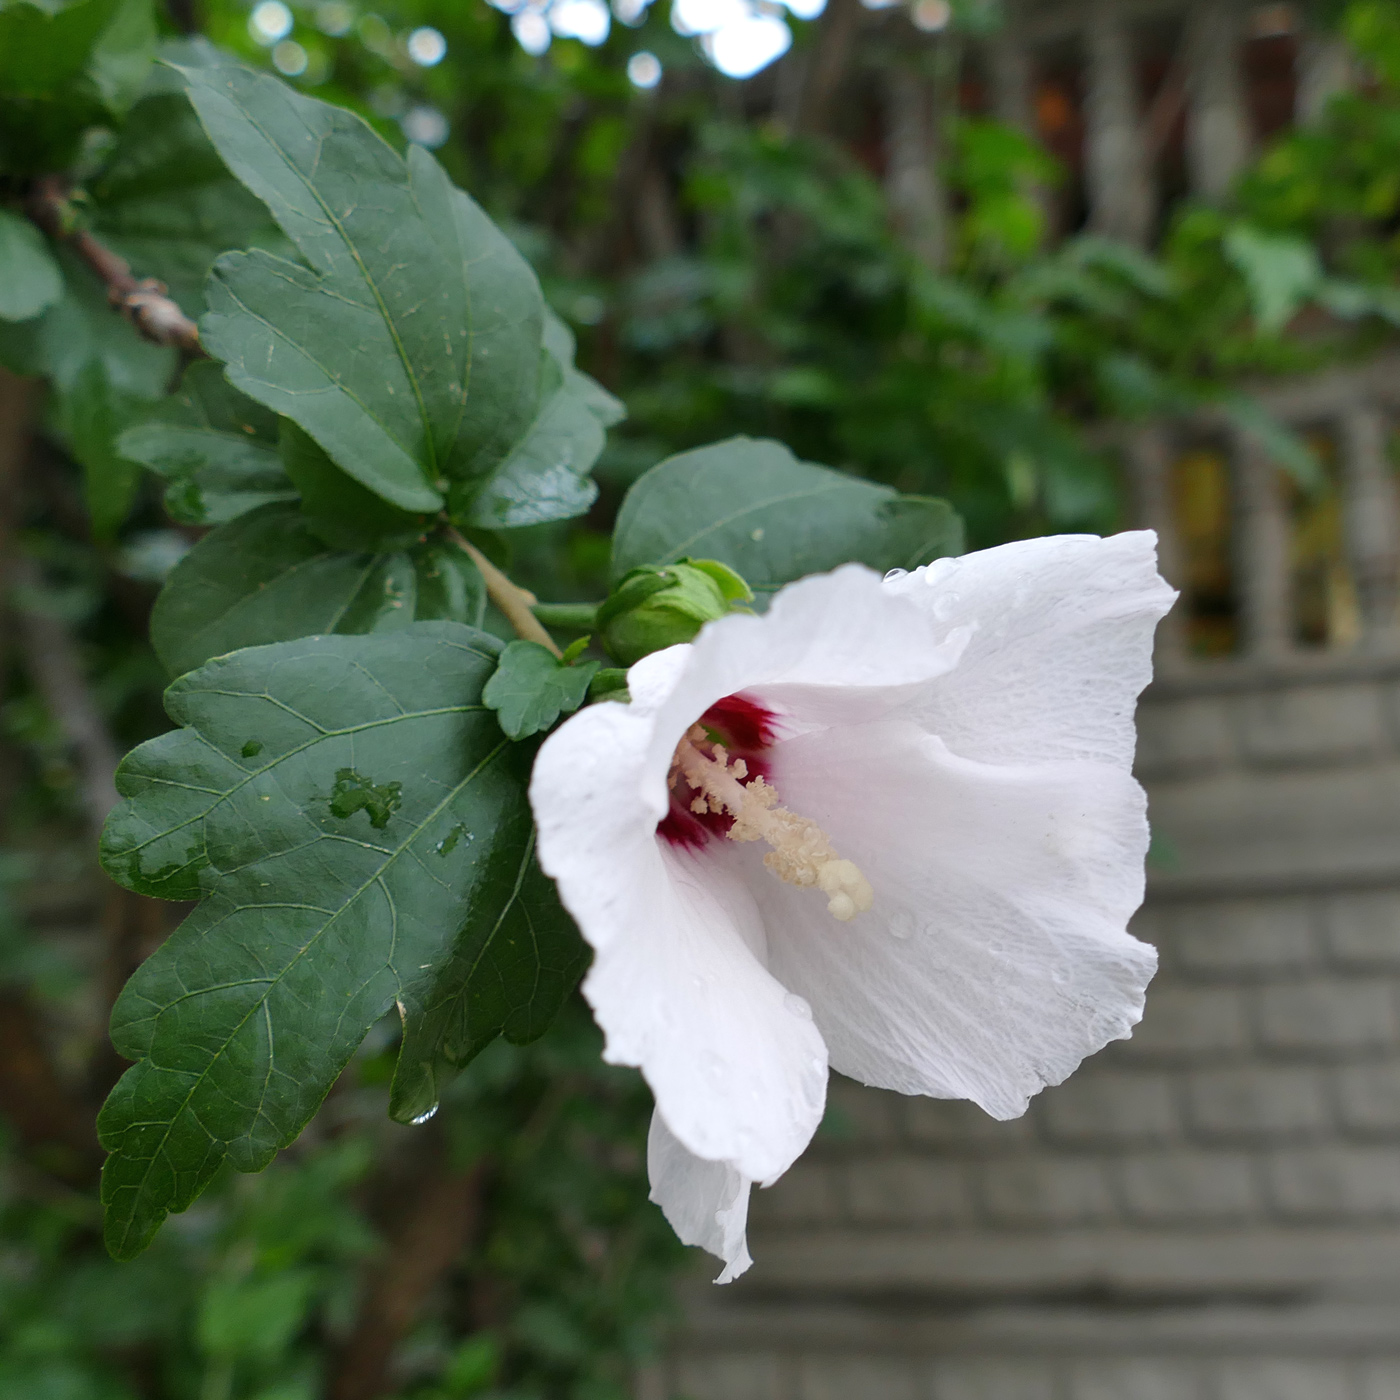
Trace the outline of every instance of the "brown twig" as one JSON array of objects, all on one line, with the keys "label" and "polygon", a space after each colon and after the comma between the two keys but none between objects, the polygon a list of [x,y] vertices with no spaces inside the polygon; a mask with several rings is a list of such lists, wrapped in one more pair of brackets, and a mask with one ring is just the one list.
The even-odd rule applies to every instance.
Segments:
[{"label": "brown twig", "polygon": [[537,600],[533,594],[515,584],[455,529],[448,528],[445,536],[469,556],[482,574],[485,581],[489,598],[504,616],[521,639],[538,643],[558,658],[562,654],[556,643],[531,610]]},{"label": "brown twig", "polygon": [[407,1336],[423,1306],[475,1234],[482,1211],[482,1196],[486,1172],[483,1164],[464,1172],[452,1168],[440,1133],[422,1147],[417,1158],[422,1170],[415,1181],[401,1184],[400,1198],[412,1203],[388,1233],[388,1248],[371,1266],[352,1331],[332,1373],[326,1392],[327,1400],[374,1400],[392,1391],[391,1367],[396,1346]]},{"label": "brown twig", "polygon": [[168,294],[167,286],[155,279],[138,279],[132,274],[129,264],[86,230],[69,226],[67,191],[60,176],[44,176],[35,182],[28,203],[29,218],[54,240],[66,243],[96,274],[105,285],[109,301],[145,338],[158,344],[175,347],[191,358],[204,357],[197,326]]}]

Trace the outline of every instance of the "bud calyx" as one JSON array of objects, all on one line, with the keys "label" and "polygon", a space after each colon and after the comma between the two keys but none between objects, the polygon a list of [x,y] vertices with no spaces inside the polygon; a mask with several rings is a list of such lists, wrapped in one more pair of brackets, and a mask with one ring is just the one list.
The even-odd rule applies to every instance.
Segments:
[{"label": "bud calyx", "polygon": [[716,620],[752,600],[753,593],[740,575],[718,561],[684,559],[671,564],[643,566],[626,573],[597,612],[596,625],[609,652],[626,667],[648,654],[693,639],[706,622]]}]

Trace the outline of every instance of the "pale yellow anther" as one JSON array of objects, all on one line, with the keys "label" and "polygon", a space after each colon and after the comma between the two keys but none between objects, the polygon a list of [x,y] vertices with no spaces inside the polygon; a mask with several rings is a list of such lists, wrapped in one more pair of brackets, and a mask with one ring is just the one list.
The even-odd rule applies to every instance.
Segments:
[{"label": "pale yellow anther", "polygon": [[727,812],[733,819],[728,839],[739,841],[763,840],[772,848],[763,860],[766,867],[783,881],[802,887],[816,887],[828,896],[828,913],[843,923],[872,907],[874,891],[854,862],[837,855],[824,831],[813,821],[780,807],[776,790],[760,776],[744,784],[749,769],[742,759],[731,760],[722,745],[713,744],[709,755],[700,747],[709,741],[702,727],[694,725],[677,746],[669,782],[673,788],[678,773],[698,795],[689,805],[696,814]]}]

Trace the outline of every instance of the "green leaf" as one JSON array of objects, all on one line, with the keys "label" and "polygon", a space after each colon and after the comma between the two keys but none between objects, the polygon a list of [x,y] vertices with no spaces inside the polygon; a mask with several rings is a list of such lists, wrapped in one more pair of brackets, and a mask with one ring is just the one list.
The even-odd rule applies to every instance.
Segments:
[{"label": "green leaf", "polygon": [[231,176],[203,130],[183,90],[148,95],[133,108],[102,171],[89,185],[94,233],[129,262],[138,276],[160,279],[187,314],[197,318],[204,310],[203,286],[216,256],[227,250],[257,247],[280,253],[292,251],[262,204]]},{"label": "green leaf", "polygon": [[180,390],[122,432],[116,445],[123,458],[142,464],[170,481],[165,498],[166,508],[176,521],[195,525],[219,525],[268,502],[296,500],[297,491],[282,466],[277,447],[278,420],[276,416],[231,387],[215,362],[197,361],[186,370]]},{"label": "green leaf", "polygon": [[129,513],[140,484],[140,467],[124,457],[118,448],[118,436],[135,409],[130,397],[113,390],[102,363],[93,359],[83,369],[72,388],[58,395],[57,418],[70,451],[83,468],[84,496],[95,538],[111,540]]},{"label": "green leaf", "polygon": [[[390,1112],[398,1121],[418,1121],[435,1110],[445,1082],[455,1070],[462,1068],[499,1033],[515,1044],[529,1043],[547,1030],[588,965],[590,953],[560,902],[556,890],[534,861],[532,832],[524,857],[515,861],[500,857],[500,887],[514,877],[509,897],[476,906],[458,934],[450,958],[441,965],[430,984],[409,988],[400,1001],[404,1032],[391,1091]],[[465,828],[454,828],[434,852],[448,857],[468,834]]]},{"label": "green leaf", "polygon": [[303,266],[257,251],[219,259],[207,290],[211,310],[201,325],[204,342],[244,392],[296,421],[350,476],[405,511],[437,510],[452,479],[481,478],[523,433],[535,414],[542,303],[535,276],[505,238],[419,146],[404,161],[356,115],[295,92],[268,75],[226,65],[183,71],[204,127],[229,168],[267,207],[307,264]]},{"label": "green leaf", "polygon": [[1223,247],[1226,255],[1243,276],[1248,287],[1258,329],[1261,334],[1275,334],[1282,330],[1300,306],[1317,290],[1323,279],[1323,272],[1316,250],[1307,240],[1293,236],[1270,234],[1244,223],[1235,223],[1226,234]]},{"label": "green leaf", "polygon": [[101,34],[93,50],[87,71],[109,111],[119,115],[126,112],[139,95],[155,54],[157,35],[152,0],[119,0],[111,21]]},{"label": "green leaf", "polygon": [[522,739],[550,728],[561,715],[576,710],[583,702],[599,663],[566,664],[539,643],[521,640],[512,642],[505,648],[496,672],[487,684],[483,693],[484,702],[497,712],[502,729],[513,739]]},{"label": "green leaf", "polygon": [[597,486],[587,474],[603,450],[607,428],[626,416],[622,404],[588,376],[575,369],[573,333],[551,312],[545,322],[545,350],[540,363],[539,412],[529,430],[483,487],[469,482],[454,488],[450,501],[453,517],[473,527],[485,529],[517,528],[585,514],[597,495]]},{"label": "green leaf", "polygon": [[[494,638],[456,624],[431,624],[391,636],[310,638],[225,656],[171,686],[166,707],[182,729],[141,746],[122,764],[117,783],[124,797],[104,835],[103,858],[114,877],[136,890],[190,890],[196,876],[203,903],[130,981],[113,1010],[112,1042],[133,1064],[99,1116],[99,1136],[111,1154],[102,1179],[108,1247],[120,1259],[139,1253],[169,1211],[186,1209],[226,1158],[239,1171],[261,1170],[304,1126],[370,1026],[392,1006],[421,1007],[441,993],[443,970],[460,958],[464,930],[483,930],[493,947],[532,870],[532,822],[525,791],[530,752],[506,740],[480,696],[500,649]],[[534,946],[494,960],[497,1024],[537,998]],[[356,807],[336,799],[355,783],[388,798]]]},{"label": "green leaf", "polygon": [[1315,493],[1326,487],[1326,476],[1316,453],[1304,438],[1273,415],[1257,400],[1245,394],[1229,394],[1220,401],[1220,406],[1230,420],[1261,447],[1267,456],[1291,476],[1302,490]]},{"label": "green leaf", "polygon": [[37,318],[16,323],[0,321],[0,363],[17,373],[48,377],[62,390],[71,390],[89,362],[100,360],[108,383],[118,392],[135,398],[158,399],[164,394],[178,363],[177,351],[145,341],[122,316],[114,313],[96,276],[65,247],[59,246],[53,252],[63,274],[63,292],[59,299]]},{"label": "green leaf", "polygon": [[15,174],[32,174],[64,169],[74,161],[85,129],[123,113],[135,96],[153,56],[155,35],[151,0],[77,0],[73,4],[18,2],[0,5],[0,166]]},{"label": "green leaf", "polygon": [[116,0],[82,0],[77,4],[60,5],[20,2],[0,7],[0,95],[7,97],[33,97],[49,95],[83,76],[96,44],[117,10]]},{"label": "green leaf", "polygon": [[738,437],[668,458],[640,477],[625,497],[614,533],[611,572],[614,582],[641,565],[671,563],[687,557],[716,559],[737,571],[760,596],[798,578],[856,560],[880,571],[918,566],[962,549],[961,521],[945,501],[900,495],[891,489],[797,460],[787,448],[776,442]]},{"label": "green leaf", "polygon": [[430,516],[408,512],[391,505],[338,468],[320,446],[291,420],[280,419],[280,453],[285,472],[300,493],[303,518],[314,534],[338,549],[358,551],[380,551],[406,548],[422,538],[433,523]]},{"label": "green leaf", "polygon": [[0,291],[0,320],[25,321],[35,317],[58,300],[63,291],[63,277],[41,234],[28,220],[0,209]]},{"label": "green leaf", "polygon": [[244,647],[324,633],[353,634],[403,629],[416,620],[444,619],[479,624],[484,606],[484,585],[477,570],[460,550],[437,540],[407,550],[356,552],[332,548],[311,531],[296,504],[274,503],[256,508],[208,534],[173,569],[155,605],[151,623],[151,644],[171,674],[179,675],[220,654]]}]

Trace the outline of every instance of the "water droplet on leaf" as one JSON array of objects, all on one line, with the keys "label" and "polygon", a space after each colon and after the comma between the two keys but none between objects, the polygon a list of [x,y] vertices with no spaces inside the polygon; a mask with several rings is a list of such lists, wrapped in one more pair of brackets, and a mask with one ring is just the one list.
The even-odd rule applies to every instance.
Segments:
[{"label": "water droplet on leaf", "polygon": [[399,781],[377,786],[352,768],[337,769],[335,784],[329,804],[332,816],[346,820],[362,810],[366,812],[373,828],[382,829],[386,827],[392,814],[401,806],[402,785]]},{"label": "water droplet on leaf", "polygon": [[414,1117],[410,1120],[412,1125],[416,1126],[424,1124],[433,1118],[438,1111],[439,1104],[435,1103],[422,1113]]},{"label": "water droplet on leaf", "polygon": [[447,857],[457,845],[465,833],[465,827],[460,823],[453,827],[449,834],[434,846],[435,853],[442,857]]},{"label": "water droplet on leaf", "polygon": [[249,740],[242,746],[241,755],[246,758],[254,757],[262,751],[264,745],[260,742],[255,740]]}]

